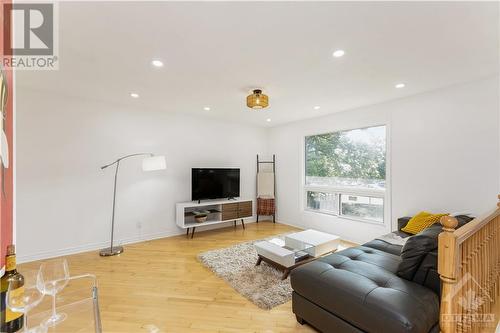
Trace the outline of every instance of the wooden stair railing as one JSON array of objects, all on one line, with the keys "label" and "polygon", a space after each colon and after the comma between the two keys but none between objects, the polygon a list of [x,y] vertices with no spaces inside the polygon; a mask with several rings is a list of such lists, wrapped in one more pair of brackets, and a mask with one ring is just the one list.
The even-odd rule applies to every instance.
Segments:
[{"label": "wooden stair railing", "polygon": [[440,222],[443,227],[443,232],[439,235],[438,258],[438,270],[442,283],[442,287],[440,311],[440,329],[442,333],[483,332],[494,331],[498,321],[498,314],[494,314],[494,305],[498,303],[500,296],[500,201],[496,209],[487,215],[477,218],[457,229],[458,222],[456,218],[448,216],[441,218]]}]

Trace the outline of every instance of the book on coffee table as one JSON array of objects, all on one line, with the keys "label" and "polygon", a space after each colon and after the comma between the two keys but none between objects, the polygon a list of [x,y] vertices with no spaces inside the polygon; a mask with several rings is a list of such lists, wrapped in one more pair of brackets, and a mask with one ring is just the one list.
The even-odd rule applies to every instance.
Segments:
[{"label": "book on coffee table", "polygon": [[301,251],[297,251],[299,252],[295,252],[295,262],[297,263],[301,261],[310,257],[310,256],[307,252]]}]

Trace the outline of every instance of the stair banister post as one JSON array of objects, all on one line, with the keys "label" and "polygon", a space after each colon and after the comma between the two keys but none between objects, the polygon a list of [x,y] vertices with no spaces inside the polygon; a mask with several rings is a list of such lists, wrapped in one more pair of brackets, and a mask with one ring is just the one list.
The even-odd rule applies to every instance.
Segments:
[{"label": "stair banister post", "polygon": [[443,333],[455,333],[457,324],[453,315],[456,313],[453,301],[454,292],[457,281],[458,255],[459,257],[457,239],[454,233],[459,221],[454,217],[448,216],[444,216],[439,220],[444,230],[439,234],[438,243],[438,270],[442,284],[442,288],[440,310],[440,331]]}]

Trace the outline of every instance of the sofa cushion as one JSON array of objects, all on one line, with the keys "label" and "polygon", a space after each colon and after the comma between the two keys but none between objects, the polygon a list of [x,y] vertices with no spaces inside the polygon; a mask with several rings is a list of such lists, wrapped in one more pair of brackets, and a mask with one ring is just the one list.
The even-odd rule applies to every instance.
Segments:
[{"label": "sofa cushion", "polygon": [[386,235],[385,235],[363,244],[363,246],[372,248],[386,252],[392,254],[399,256],[401,252],[403,245],[401,244],[396,244],[396,242],[391,242],[391,240],[398,239],[407,239],[410,235],[405,233],[401,231],[395,231],[391,233]]},{"label": "sofa cushion", "polygon": [[[401,252],[403,245],[392,244],[386,241],[378,239],[373,240],[368,242],[362,246],[369,247],[399,256]],[[402,217],[397,219],[398,226],[398,230],[393,232],[394,234],[403,238],[407,238],[411,235],[400,230],[405,227],[411,218],[412,217]]]},{"label": "sofa cushion", "polygon": [[422,285],[429,288],[435,292],[439,295],[441,294],[441,282],[439,274],[437,270],[437,259],[438,253],[437,248],[436,250],[429,252],[423,259],[412,280],[414,282]]},{"label": "sofa cushion", "polygon": [[[353,247],[334,253],[342,258],[353,261],[357,262],[361,262],[371,264],[371,266],[366,266],[367,270],[371,267],[379,267],[389,272],[394,273],[396,272],[398,267],[401,260],[399,256],[388,253],[383,251],[368,247],[362,246],[356,246],[358,247]],[[337,257],[326,256],[319,259],[323,261],[338,260]]]},{"label": "sofa cushion", "polygon": [[[401,250],[401,262],[397,270],[399,276],[409,280],[414,280],[417,270],[422,269],[418,277],[420,282],[428,274],[428,270],[433,269],[437,270],[437,255],[427,256],[429,253],[437,251],[438,245],[438,236],[442,231],[442,226],[438,223],[437,223],[415,235],[411,236]],[[461,215],[456,217],[459,223],[457,229],[472,220],[472,217]],[[425,257],[428,259],[424,262]]]},{"label": "sofa cushion", "polygon": [[403,246],[401,245],[392,244],[383,240],[377,239],[375,239],[371,241],[364,244],[363,245],[364,247],[368,247],[382,251],[391,254],[399,256],[401,252]]},{"label": "sofa cushion", "polygon": [[405,227],[411,218],[412,217],[401,217],[397,219],[398,229],[400,231]]},{"label": "sofa cushion", "polygon": [[441,231],[441,225],[434,225],[413,236],[408,239],[401,252],[401,258],[402,260],[397,271],[397,275],[408,280],[412,280],[424,257],[430,252],[437,248],[437,237]]},{"label": "sofa cushion", "polygon": [[401,260],[398,256],[374,249],[360,246],[335,253],[299,267],[292,271],[291,276],[292,287],[296,293],[307,299],[363,331],[368,332],[384,332],[388,333],[413,332],[427,332],[438,322],[439,312],[439,301],[437,295],[429,289],[394,275]]}]

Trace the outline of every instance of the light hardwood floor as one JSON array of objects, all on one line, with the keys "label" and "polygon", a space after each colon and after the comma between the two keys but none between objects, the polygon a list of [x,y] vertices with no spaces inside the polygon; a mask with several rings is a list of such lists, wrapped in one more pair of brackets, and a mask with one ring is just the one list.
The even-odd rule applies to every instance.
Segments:
[{"label": "light hardwood floor", "polygon": [[[196,233],[194,239],[179,236],[127,245],[123,254],[116,257],[100,258],[97,251],[67,256],[72,276],[87,273],[95,273],[99,280],[101,311],[104,333],[189,332],[315,332],[306,325],[302,326],[297,323],[291,309],[291,301],[271,310],[262,310],[246,299],[197,261],[197,254],[207,250],[225,247],[238,243],[296,230],[295,228],[277,223],[262,222],[258,224],[250,223],[244,231],[241,226]],[[41,261],[20,265],[19,270],[38,268]],[[500,315],[500,305],[495,310],[498,319]],[[343,242],[342,246],[351,246],[355,244]],[[44,304],[46,308],[50,305],[48,298]],[[495,329],[486,329],[485,332],[493,332]],[[159,332],[150,329],[155,327],[159,328]]]},{"label": "light hardwood floor", "polygon": [[[157,327],[163,332],[314,332],[308,325],[301,326],[297,323],[291,309],[291,301],[271,310],[262,310],[246,299],[197,261],[197,254],[204,251],[229,246],[238,243],[296,230],[296,229],[282,224],[266,222],[248,224],[245,231],[240,226],[195,233],[194,239],[179,236],[127,245],[123,254],[119,256],[103,258],[99,257],[97,251],[67,256],[70,267],[71,275],[90,273],[96,274],[99,282],[102,324],[104,332],[150,332],[151,324]],[[20,270],[38,267],[41,262],[34,262],[20,265]]]}]

